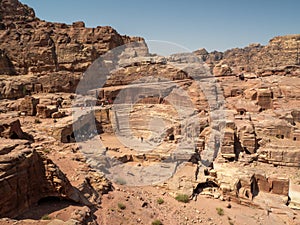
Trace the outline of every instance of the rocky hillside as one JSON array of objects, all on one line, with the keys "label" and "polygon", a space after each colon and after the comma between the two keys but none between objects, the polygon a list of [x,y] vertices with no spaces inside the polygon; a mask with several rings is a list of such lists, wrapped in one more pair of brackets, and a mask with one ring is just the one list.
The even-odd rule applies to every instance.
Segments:
[{"label": "rocky hillside", "polygon": [[52,23],[43,21],[36,17],[34,11],[27,6],[22,4],[16,0],[0,0],[0,12],[1,42],[0,46],[1,52],[1,64],[7,66],[2,68],[2,74],[7,74],[12,75],[34,73],[63,71],[78,72],[83,72],[97,57],[111,49],[131,41],[140,41],[144,39],[140,38],[130,37],[121,35],[115,30],[108,26],[92,28],[86,28],[84,22],[76,22],[70,25],[59,23]]},{"label": "rocky hillside", "polygon": [[0,93],[3,98],[18,98],[24,96],[25,92],[38,92],[73,91],[78,79],[91,63],[102,54],[115,47],[134,41],[143,41],[143,38],[123,36],[111,27],[107,26],[99,26],[95,28],[86,28],[84,22],[75,22],[71,25],[60,23],[52,23],[41,20],[35,16],[34,10],[27,6],[22,4],[17,0],[0,0],[0,75],[31,75],[25,79],[21,77],[15,77],[13,82],[9,79],[5,78],[6,82],[1,82]]},{"label": "rocky hillside", "polygon": [[244,48],[236,48],[225,51],[224,53],[216,51],[209,53],[204,49],[200,49],[194,52],[198,55],[207,63],[211,64],[212,68],[217,65],[220,64],[224,65],[225,64],[231,68],[230,73],[253,72],[261,72],[267,70],[271,68],[273,69],[289,65],[300,65],[300,34],[294,35],[281,36],[272,38],[266,46],[263,46],[259,44],[251,44]]}]

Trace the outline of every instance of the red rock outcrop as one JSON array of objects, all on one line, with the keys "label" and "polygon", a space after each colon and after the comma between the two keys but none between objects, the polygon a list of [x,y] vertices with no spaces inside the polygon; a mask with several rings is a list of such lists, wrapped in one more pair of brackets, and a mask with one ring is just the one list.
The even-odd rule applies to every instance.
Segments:
[{"label": "red rock outcrop", "polygon": [[23,87],[27,85],[31,86],[30,92],[38,92],[42,91],[49,92],[53,92],[62,91],[67,92],[74,91],[80,76],[94,60],[111,49],[125,44],[131,42],[139,41],[143,42],[143,38],[123,36],[111,27],[107,26],[92,28],[86,28],[83,22],[76,22],[71,25],[46,22],[36,18],[33,9],[23,4],[16,0],[0,0],[0,40],[0,74],[15,75],[22,75],[31,74],[35,78],[30,81],[13,82],[18,94],[12,95],[6,92],[9,87],[7,83],[3,82],[0,88],[1,97],[8,98],[24,97]]},{"label": "red rock outcrop", "polygon": [[32,140],[32,136],[26,133],[21,129],[21,125],[19,119],[7,119],[4,121],[0,121],[0,137],[2,137],[10,139],[23,139]]},{"label": "red rock outcrop", "polygon": [[58,197],[71,200],[77,202],[88,205],[91,205],[80,192],[72,186],[67,178],[51,160],[35,151],[31,149],[23,147],[23,150],[17,149],[10,152],[4,155],[0,155],[0,191],[1,197],[0,202],[1,206],[0,211],[0,217],[16,217],[43,198],[48,197]]}]

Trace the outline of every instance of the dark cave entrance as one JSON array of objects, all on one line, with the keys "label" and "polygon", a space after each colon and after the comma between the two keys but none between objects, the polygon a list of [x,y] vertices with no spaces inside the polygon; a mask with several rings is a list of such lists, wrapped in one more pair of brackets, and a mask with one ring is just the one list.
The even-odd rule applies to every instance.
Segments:
[{"label": "dark cave entrance", "polygon": [[31,206],[24,212],[16,217],[14,218],[19,220],[28,219],[39,220],[43,218],[44,216],[63,209],[68,207],[72,205],[75,206],[82,206],[82,204],[74,202],[74,201],[56,196],[48,196],[40,199],[36,204]]},{"label": "dark cave entrance", "polygon": [[58,203],[62,201],[63,200],[59,197],[53,196],[49,196],[47,197],[41,198],[38,202],[37,204],[40,205],[52,203]]},{"label": "dark cave entrance", "polygon": [[194,190],[194,193],[199,194],[206,188],[216,188],[220,187],[213,181],[209,180],[208,181],[201,183],[200,182]]}]

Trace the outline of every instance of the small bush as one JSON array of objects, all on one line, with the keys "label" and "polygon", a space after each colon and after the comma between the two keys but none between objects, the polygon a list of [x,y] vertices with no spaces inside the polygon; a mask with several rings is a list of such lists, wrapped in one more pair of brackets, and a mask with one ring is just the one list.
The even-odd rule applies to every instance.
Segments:
[{"label": "small bush", "polygon": [[51,220],[51,217],[47,214],[46,214],[42,216],[41,219],[42,220]]},{"label": "small bush", "polygon": [[47,154],[51,153],[50,152],[50,150],[46,148],[42,150],[44,151],[43,152]]},{"label": "small bush", "polygon": [[223,209],[218,207],[219,208],[216,208],[218,215],[223,216],[224,214],[224,210]]},{"label": "small bush", "polygon": [[118,208],[122,210],[126,209],[126,206],[122,203],[118,203]]},{"label": "small bush", "polygon": [[163,225],[163,223],[159,220],[154,220],[152,223],[152,225]]},{"label": "small bush", "polygon": [[180,202],[187,203],[189,202],[189,196],[185,194],[178,194],[175,198],[176,200]]},{"label": "small bush", "polygon": [[39,124],[42,123],[37,117],[34,121],[35,124]]},{"label": "small bush", "polygon": [[157,201],[158,204],[163,204],[164,202],[165,201],[161,198],[158,198]]},{"label": "small bush", "polygon": [[120,178],[116,178],[115,180],[115,184],[116,183],[120,185],[125,185],[126,183],[126,181],[124,179]]}]

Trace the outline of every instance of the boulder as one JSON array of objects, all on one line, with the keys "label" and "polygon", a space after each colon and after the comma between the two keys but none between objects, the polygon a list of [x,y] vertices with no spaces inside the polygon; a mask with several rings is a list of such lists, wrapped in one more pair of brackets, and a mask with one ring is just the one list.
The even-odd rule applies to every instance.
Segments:
[{"label": "boulder", "polygon": [[75,28],[85,28],[85,23],[82,21],[76,21],[78,22],[73,22],[72,26]]},{"label": "boulder", "polygon": [[54,118],[61,118],[66,116],[66,115],[64,111],[57,111],[59,112],[54,112],[51,117]]},{"label": "boulder", "polygon": [[213,74],[217,76],[222,76],[231,75],[232,73],[232,69],[226,64],[219,63],[221,64],[217,64],[213,69]]},{"label": "boulder", "polygon": [[38,104],[37,107],[37,116],[41,118],[51,118],[53,113],[58,112],[58,111],[57,107],[53,106],[47,106],[42,104]]},{"label": "boulder", "polygon": [[33,140],[32,136],[26,133],[21,129],[21,125],[19,119],[7,119],[4,121],[0,121],[0,137],[3,137],[9,139],[20,139]]}]

